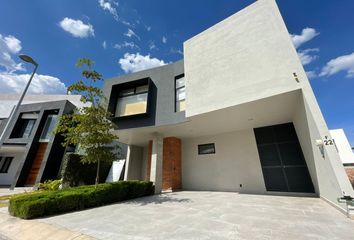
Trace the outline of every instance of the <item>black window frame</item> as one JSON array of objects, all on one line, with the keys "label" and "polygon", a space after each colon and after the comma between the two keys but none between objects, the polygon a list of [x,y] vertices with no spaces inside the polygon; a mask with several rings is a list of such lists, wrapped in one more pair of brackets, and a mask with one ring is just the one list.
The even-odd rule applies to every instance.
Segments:
[{"label": "black window frame", "polygon": [[[121,90],[118,95],[118,97],[117,101],[121,98],[123,98],[136,95],[144,94],[149,92],[149,84],[143,84],[141,85],[140,85],[133,87]],[[134,91],[135,92],[131,94],[123,95],[121,97],[120,93],[125,90],[129,90],[127,89],[133,89]],[[146,91],[140,92],[137,93],[137,88],[141,87],[143,86],[148,86],[148,89]]]},{"label": "black window frame", "polygon": [[[116,116],[114,112],[114,115],[115,117],[120,118],[131,117],[136,116],[143,115],[148,113],[149,92],[149,90],[150,86],[148,82],[147,84],[138,85],[136,86],[124,89],[118,92],[118,98],[117,96],[116,106],[114,110],[116,111],[118,104],[119,100],[124,98],[133,96],[145,94],[147,95],[147,100],[146,98],[147,104],[146,109],[144,113],[140,113],[128,115],[122,116]],[[127,90],[129,89],[133,89],[133,93],[124,95],[121,95],[121,92],[125,91],[123,90]],[[137,88],[144,86],[146,86],[147,85],[148,87],[146,91],[138,92],[137,94]]]},{"label": "black window frame", "polygon": [[[31,135],[37,120],[38,119],[32,119],[28,118],[28,119],[23,118],[19,118],[16,123],[15,126],[12,131],[9,138],[11,139],[15,139],[30,138]],[[31,121],[33,121],[33,123],[30,131],[27,137],[24,136],[25,130],[30,122]],[[26,122],[26,126],[24,126],[25,124]]]},{"label": "black window frame", "polygon": [[[112,85],[110,97],[109,99],[108,110],[112,115],[111,119],[115,121],[121,120],[124,119],[133,119],[150,116],[151,112],[151,108],[155,106],[151,106],[154,95],[153,91],[155,91],[153,82],[150,77],[145,77],[147,78],[143,78],[132,81]],[[124,116],[116,116],[116,110],[118,103],[119,98],[135,95],[136,91],[136,88],[138,88],[145,85],[148,85],[148,90],[146,91],[137,93],[136,95],[141,94],[147,93],[147,105],[146,112],[132,115]],[[124,96],[120,96],[121,91],[128,90],[129,89],[134,89],[134,94],[129,94]]]},{"label": "black window frame", "polygon": [[178,87],[177,89],[177,84],[176,84],[178,79],[186,77],[185,76],[184,72],[183,74],[181,74],[175,77],[174,82],[174,111],[177,112],[182,112],[186,110],[181,111],[177,111],[177,91],[180,89],[185,88],[185,83],[183,87]]},{"label": "black window frame", "polygon": [[3,173],[8,173],[8,171],[14,158],[15,157],[4,156],[6,157],[0,157],[0,174]]},{"label": "black window frame", "polygon": [[[203,155],[214,154],[216,153],[215,144],[216,143],[208,143],[206,144],[199,144],[198,147],[198,155]],[[206,147],[208,146],[212,147],[213,151],[212,152],[204,153],[202,151],[201,147]]]}]

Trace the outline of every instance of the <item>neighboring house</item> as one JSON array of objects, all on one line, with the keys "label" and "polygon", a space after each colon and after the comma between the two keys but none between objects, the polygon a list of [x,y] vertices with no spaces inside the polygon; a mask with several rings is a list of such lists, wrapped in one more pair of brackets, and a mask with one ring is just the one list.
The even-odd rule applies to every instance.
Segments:
[{"label": "neighboring house", "polygon": [[9,95],[0,95],[0,118],[2,119],[0,127],[0,133],[5,135],[4,141],[0,148],[0,185],[13,187],[20,186],[32,186],[40,182],[51,179],[55,179],[58,175],[58,173],[64,153],[64,149],[62,145],[62,137],[57,135],[53,135],[52,131],[55,127],[60,117],[64,114],[70,113],[74,110],[75,106],[82,106],[80,102],[80,96],[76,95],[48,95],[26,96],[18,112],[8,127],[4,130],[7,121],[14,106],[17,102],[19,96]]},{"label": "neighboring house", "polygon": [[236,191],[245,193],[266,194],[311,195],[321,197],[346,212],[345,204],[338,203],[337,199],[344,195],[354,196],[353,190],[349,182],[329,132],[307,77],[276,4],[274,0],[259,0],[248,7],[186,41],[184,45],[184,60],[163,66],[106,80],[104,86],[104,93],[109,100],[108,109],[114,116],[113,120],[119,127],[115,131],[120,141],[129,145],[127,155],[125,170],[125,179],[146,179],[155,182],[156,191],[181,189],[186,190]]},{"label": "neighboring house", "polygon": [[354,154],[351,147],[349,142],[345,134],[343,129],[333,129],[335,130],[330,130],[330,134],[333,139],[338,151],[340,158],[340,159],[344,166],[354,166]]}]

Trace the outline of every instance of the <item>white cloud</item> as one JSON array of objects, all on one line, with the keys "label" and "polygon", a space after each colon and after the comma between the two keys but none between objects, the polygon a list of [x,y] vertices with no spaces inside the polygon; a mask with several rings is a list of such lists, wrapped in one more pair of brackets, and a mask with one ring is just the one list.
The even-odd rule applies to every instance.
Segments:
[{"label": "white cloud", "polygon": [[152,27],[150,26],[146,26],[146,29],[148,32],[151,31]]},{"label": "white cloud", "polygon": [[116,8],[112,5],[118,6],[118,3],[113,1],[105,0],[100,0],[98,1],[100,6],[103,10],[107,11],[111,14],[112,14],[115,20],[118,21],[119,21],[119,19]]},{"label": "white cloud", "polygon": [[158,49],[156,46],[154,41],[150,41],[149,44],[149,48],[150,50],[157,49]]},{"label": "white cloud", "polygon": [[140,49],[140,47],[133,42],[128,42],[124,41],[126,42],[119,44],[115,44],[113,47],[120,50],[120,49],[127,48],[136,49]]},{"label": "white cloud", "polygon": [[[9,36],[3,38],[3,40],[7,46],[10,52],[14,54],[19,52],[22,48],[21,43],[21,41],[15,37],[11,35],[7,35]],[[0,37],[1,39],[1,34]]]},{"label": "white cloud", "polygon": [[306,65],[312,62],[318,58],[318,56],[316,55],[312,55],[309,53],[319,52],[319,49],[317,48],[313,48],[311,49],[299,50],[298,53],[298,55],[300,59],[302,64],[305,65]]},{"label": "white cloud", "polygon": [[[12,54],[18,54],[22,48],[20,40],[15,37],[10,35],[6,36],[2,36],[0,33],[0,66],[4,67],[5,71],[0,72],[0,93],[22,93],[26,84],[27,84],[30,77],[30,74],[18,74],[14,72],[21,70],[25,70],[20,62],[18,65],[12,58]],[[53,94],[66,93],[66,88],[65,84],[58,79],[58,78],[46,75],[35,75],[35,76],[28,90],[28,93],[33,94]]]},{"label": "white cloud", "polygon": [[314,71],[307,71],[306,74],[309,79],[312,79],[317,77],[318,76],[316,72]]},{"label": "white cloud", "polygon": [[160,60],[156,58],[152,58],[148,55],[144,56],[139,54],[141,53],[132,54],[126,53],[123,58],[119,59],[119,63],[122,69],[125,73],[135,72],[160,66],[167,64],[162,60]]},{"label": "white cloud", "polygon": [[[28,90],[28,93],[33,94],[65,94],[67,89],[64,83],[58,78],[46,75],[37,75],[37,73],[34,77]],[[29,74],[22,74],[4,73],[0,73],[0,87],[1,85],[0,92],[3,93],[20,93],[24,90],[24,86],[28,83],[30,76]]]},{"label": "white cloud", "polygon": [[134,36],[135,37],[139,40],[140,40],[140,38],[133,30],[129,29],[128,30],[124,35],[130,38]]},{"label": "white cloud", "polygon": [[318,33],[314,28],[304,28],[301,33],[301,35],[291,34],[291,36],[293,43],[295,47],[296,48],[300,47],[303,44],[309,41],[318,35],[319,35],[319,31]]},{"label": "white cloud", "polygon": [[83,23],[81,20],[76,20],[65,17],[59,24],[59,25],[63,30],[68,32],[74,36],[74,37],[85,38],[90,36],[94,36],[94,30],[92,25]]},{"label": "white cloud", "polygon": [[323,67],[319,76],[330,76],[337,73],[341,71],[345,71],[346,73],[346,77],[350,78],[354,78],[354,51],[352,54],[340,56],[331,60]]},{"label": "white cloud", "polygon": [[21,62],[18,65],[12,57],[12,54],[17,54],[22,49],[21,42],[20,40],[15,37],[11,35],[6,36],[2,36],[0,33],[0,66],[4,68],[8,72],[12,72],[20,70],[25,70]]},{"label": "white cloud", "polygon": [[102,46],[105,50],[107,47],[106,41],[103,41]]},{"label": "white cloud", "polygon": [[121,19],[121,23],[129,27],[135,27],[135,24],[123,19]]},{"label": "white cloud", "polygon": [[170,51],[170,53],[174,54],[178,54],[183,55],[183,52],[179,49],[171,48]]},{"label": "white cloud", "polygon": [[111,0],[98,0],[99,5],[104,11],[108,11],[113,17],[116,21],[121,23],[129,27],[135,27],[135,24],[131,23],[130,22],[126,20],[121,17],[119,17],[117,8],[119,4],[118,3],[118,2]]},{"label": "white cloud", "polygon": [[165,45],[167,42],[167,37],[163,36],[162,39],[162,41]]}]

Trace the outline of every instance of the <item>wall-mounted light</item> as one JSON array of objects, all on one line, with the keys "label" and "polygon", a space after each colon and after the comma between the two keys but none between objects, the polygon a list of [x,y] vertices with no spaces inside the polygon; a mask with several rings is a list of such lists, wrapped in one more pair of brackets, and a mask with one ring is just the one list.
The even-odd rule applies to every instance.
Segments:
[{"label": "wall-mounted light", "polygon": [[322,139],[316,139],[315,142],[316,146],[318,146],[323,158],[325,158],[324,149],[324,144]]},{"label": "wall-mounted light", "polygon": [[322,139],[319,139],[315,140],[315,142],[316,146],[321,147],[319,146],[323,146],[323,142]]}]

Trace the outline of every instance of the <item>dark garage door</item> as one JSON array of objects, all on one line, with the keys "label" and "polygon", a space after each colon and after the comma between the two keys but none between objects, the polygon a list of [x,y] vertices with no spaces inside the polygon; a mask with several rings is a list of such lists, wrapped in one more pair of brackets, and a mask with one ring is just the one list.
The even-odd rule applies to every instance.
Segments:
[{"label": "dark garage door", "polygon": [[265,183],[267,191],[294,192],[314,193],[314,189],[302,151],[292,122],[284,124],[258,128],[254,129],[260,159]]}]

